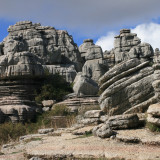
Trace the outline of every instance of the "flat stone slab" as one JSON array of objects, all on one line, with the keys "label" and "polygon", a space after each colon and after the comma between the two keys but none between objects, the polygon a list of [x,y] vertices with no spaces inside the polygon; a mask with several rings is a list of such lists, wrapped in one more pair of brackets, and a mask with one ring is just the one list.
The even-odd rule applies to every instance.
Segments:
[{"label": "flat stone slab", "polygon": [[133,129],[135,130],[131,129],[133,130],[120,130],[116,133],[119,133],[116,135],[116,139],[119,141],[129,143],[139,143],[149,145],[155,145],[160,146],[160,135],[159,133],[155,133],[151,132],[147,129]]}]

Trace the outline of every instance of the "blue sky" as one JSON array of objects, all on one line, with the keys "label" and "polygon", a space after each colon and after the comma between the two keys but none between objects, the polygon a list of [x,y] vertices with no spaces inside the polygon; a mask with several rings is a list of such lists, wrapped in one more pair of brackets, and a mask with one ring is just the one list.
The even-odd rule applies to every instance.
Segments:
[{"label": "blue sky", "polygon": [[114,35],[118,34],[120,29],[125,28],[131,28],[134,33],[135,31],[142,40],[142,41],[150,43],[154,48],[159,47],[160,49],[160,10],[159,8],[160,4],[160,0],[108,0],[44,0],[1,0],[0,9],[0,42],[7,36],[7,29],[9,25],[13,25],[18,21],[26,20],[30,20],[36,23],[41,23],[42,25],[46,25],[53,26],[57,29],[63,29],[68,31],[72,35],[74,40],[78,45],[82,44],[83,40],[87,38],[92,38],[96,44],[101,45],[104,50],[110,50],[113,46],[113,40]]}]

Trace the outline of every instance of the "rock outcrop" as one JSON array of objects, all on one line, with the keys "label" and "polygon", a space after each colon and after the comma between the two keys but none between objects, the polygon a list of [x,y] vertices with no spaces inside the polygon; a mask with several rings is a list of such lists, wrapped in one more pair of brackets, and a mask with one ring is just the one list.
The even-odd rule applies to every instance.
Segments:
[{"label": "rock outcrop", "polygon": [[74,81],[74,83],[75,83],[73,88],[75,93],[79,96],[88,95],[97,95],[98,91],[98,85],[97,83],[99,79],[108,69],[108,68],[103,58],[103,53],[101,47],[94,44],[92,39],[86,39],[88,40],[84,40],[83,44],[79,47],[79,50],[83,59],[85,62],[82,69],[82,72],[78,73]]},{"label": "rock outcrop", "polygon": [[108,117],[104,123],[99,124],[99,125],[94,127],[92,131],[94,136],[97,136],[101,138],[108,138],[112,136],[113,135],[115,136],[116,134],[117,133],[112,130],[118,130],[129,129],[138,128],[139,124],[139,119],[137,115],[138,114],[128,114],[124,115],[119,115]]},{"label": "rock outcrop", "polygon": [[21,21],[23,22],[18,22],[14,25],[9,27],[8,30],[9,34],[0,44],[0,90],[0,114],[4,116],[0,120],[2,122],[9,119],[13,121],[22,121],[28,119],[32,119],[36,112],[37,108],[36,104],[34,100],[34,93],[35,89],[41,85],[41,77],[43,77],[49,73],[53,74],[58,73],[64,76],[65,79],[69,82],[73,82],[77,73],[77,72],[81,71],[83,62],[77,46],[73,41],[72,37],[66,31],[60,30],[56,30],[55,28],[47,26],[42,26],[38,23],[34,24],[30,21]]},{"label": "rock outcrop", "polygon": [[114,133],[110,127],[109,125],[105,124],[101,124],[99,125],[95,127],[94,127],[92,131],[94,136],[97,136],[101,138],[107,138],[111,137]]},{"label": "rock outcrop", "polygon": [[73,113],[74,111],[74,113],[85,114],[83,113],[87,110],[95,109],[99,108],[98,101],[98,97],[82,97],[84,98],[80,97],[82,98],[75,97],[71,97],[73,98],[68,98],[61,102],[54,104],[52,108],[54,108],[54,106],[59,105],[63,105],[68,106],[66,107],[70,110],[69,111]]},{"label": "rock outcrop", "polygon": [[159,91],[159,82],[158,78],[160,75],[159,69],[155,69],[159,67],[158,61],[159,53],[157,50],[157,55],[154,55],[154,52],[150,44],[145,43],[141,43],[140,39],[138,38],[136,34],[130,33],[130,30],[124,29],[120,31],[120,35],[115,37],[114,49],[112,49],[111,53],[114,54],[115,60],[115,66],[107,72],[99,79],[100,91],[101,94],[99,100],[100,106],[103,111],[110,115],[116,115],[124,113],[138,113],[145,112],[149,106],[149,105],[154,103],[158,101]]},{"label": "rock outcrop", "polygon": [[[3,41],[0,45],[1,47],[1,77],[8,76],[29,74],[38,75],[43,73],[43,67],[47,68],[52,73],[58,72],[63,75],[72,77],[73,82],[75,75],[75,71],[81,71],[82,65],[82,61],[77,45],[73,41],[72,37],[66,31],[60,30],[56,30],[55,28],[47,26],[42,26],[39,24],[33,24],[29,21],[24,21],[22,22],[18,22],[14,25],[9,27],[8,30],[9,34]],[[57,66],[55,65],[60,64]],[[74,74],[74,78],[73,75],[71,75]]]},{"label": "rock outcrop", "polygon": [[160,126],[160,104],[152,104],[154,105],[150,105],[147,111],[147,122],[148,122],[157,126]]}]

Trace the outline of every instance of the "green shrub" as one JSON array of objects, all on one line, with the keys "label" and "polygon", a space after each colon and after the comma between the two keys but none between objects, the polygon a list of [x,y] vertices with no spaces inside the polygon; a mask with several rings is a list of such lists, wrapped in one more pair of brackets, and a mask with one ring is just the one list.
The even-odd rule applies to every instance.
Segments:
[{"label": "green shrub", "polygon": [[8,142],[10,140],[16,140],[18,136],[19,137],[21,136],[24,135],[25,132],[26,134],[26,129],[24,125],[20,123],[16,124],[12,124],[11,122],[9,123],[1,124],[0,127],[0,144],[2,144]]},{"label": "green shrub", "polygon": [[160,132],[160,127],[154,124],[148,122],[147,121],[146,126],[150,131],[155,132]]},{"label": "green shrub", "polygon": [[55,105],[51,111],[49,112],[51,115],[58,116],[65,116],[70,115],[69,109],[64,105]]},{"label": "green shrub", "polygon": [[43,81],[42,84],[41,89],[40,87],[37,91],[36,89],[36,95],[35,99],[37,103],[39,103],[44,100],[49,100],[53,99],[57,101],[61,101],[65,95],[66,95],[73,92],[72,88],[72,84],[69,83],[65,81],[65,80],[61,75],[57,74],[53,75],[46,75],[46,76]]},{"label": "green shrub", "polygon": [[[56,105],[53,110],[46,112],[40,115],[37,115],[35,119],[35,122],[30,122],[22,124],[23,123],[18,123],[14,124],[10,122],[4,123],[5,124],[0,124],[0,145],[7,143],[12,140],[13,141],[18,140],[19,137],[28,134],[32,134],[37,133],[38,129],[43,128],[60,128],[64,126],[64,123],[66,123],[67,127],[69,127],[74,123],[75,119],[75,115],[71,114],[65,105]],[[65,121],[66,122],[62,121],[56,122],[58,124],[53,123],[53,121],[51,117],[53,117],[54,116],[66,116]]]}]

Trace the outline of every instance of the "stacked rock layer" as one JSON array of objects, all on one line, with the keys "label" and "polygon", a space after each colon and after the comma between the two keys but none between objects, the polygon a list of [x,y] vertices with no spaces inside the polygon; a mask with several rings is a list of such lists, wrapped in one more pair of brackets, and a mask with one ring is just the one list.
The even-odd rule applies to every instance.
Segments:
[{"label": "stacked rock layer", "polygon": [[145,43],[141,43],[139,39],[136,34],[130,33],[130,30],[125,29],[120,31],[120,35],[115,37],[114,49],[112,51],[112,55],[114,52],[115,60],[115,66],[112,68],[101,77],[99,81],[100,87],[100,91],[101,95],[100,96],[99,101],[101,108],[105,112],[110,115],[116,115],[121,114],[145,112],[149,106],[149,105],[159,101],[159,84],[160,84],[158,79],[160,75],[158,68],[159,66],[158,61],[159,57],[158,50],[155,56],[152,48],[150,44]]},{"label": "stacked rock layer", "polygon": [[76,96],[91,95],[97,95],[98,93],[98,85],[97,83],[99,79],[108,69],[108,67],[105,62],[103,57],[103,53],[101,47],[94,44],[92,39],[85,39],[83,43],[79,48],[79,50],[84,61],[85,62],[82,68],[82,72],[79,72],[76,77],[74,81],[75,83],[73,88],[75,93],[78,95]]},{"label": "stacked rock layer", "polygon": [[73,82],[78,71],[81,71],[83,62],[77,46],[73,41],[72,37],[66,31],[60,30],[56,30],[55,28],[46,26],[47,27],[42,26],[39,24],[34,24],[29,21],[21,21],[23,22],[18,22],[14,25],[9,27],[8,30],[9,34],[0,44],[0,96],[0,123],[1,123],[7,120],[12,120],[13,122],[22,121],[33,119],[35,114],[37,110],[36,104],[34,100],[34,90],[40,86],[41,78],[49,72],[53,74],[58,73],[64,76],[65,79],[69,82]]}]

